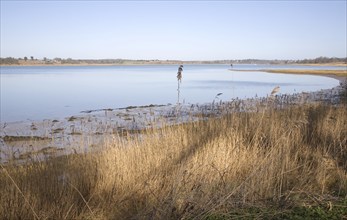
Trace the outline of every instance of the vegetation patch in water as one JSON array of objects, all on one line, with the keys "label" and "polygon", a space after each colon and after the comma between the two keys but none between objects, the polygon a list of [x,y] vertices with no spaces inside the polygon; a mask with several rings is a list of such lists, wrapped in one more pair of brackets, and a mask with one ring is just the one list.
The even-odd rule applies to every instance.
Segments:
[{"label": "vegetation patch in water", "polygon": [[9,136],[7,135],[1,138],[6,142],[21,141],[35,141],[46,140],[50,140],[52,139],[48,137],[32,136]]}]

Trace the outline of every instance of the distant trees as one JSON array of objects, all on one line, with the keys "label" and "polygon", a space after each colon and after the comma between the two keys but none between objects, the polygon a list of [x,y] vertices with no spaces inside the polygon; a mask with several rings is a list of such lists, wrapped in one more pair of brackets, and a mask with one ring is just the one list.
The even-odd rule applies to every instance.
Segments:
[{"label": "distant trees", "polygon": [[68,58],[66,59],[62,59],[61,62],[63,64],[77,64],[80,62],[77,60],[73,60],[72,58]]},{"label": "distant trees", "polygon": [[[324,56],[313,59],[293,60],[264,60],[254,59],[232,60],[225,60],[203,61],[191,61],[188,63],[197,64],[227,64],[228,62],[231,67],[230,63],[239,64],[294,64],[316,64],[323,63],[321,64],[338,63],[343,63],[347,64],[347,57],[343,58],[330,57],[322,57]],[[75,59],[69,58],[65,59],[57,57],[52,59],[45,57],[36,63],[40,63],[51,64],[57,63],[62,64],[115,64],[144,64],[148,63],[153,64],[174,64],[182,62],[178,60],[142,60],[120,59]],[[8,65],[14,64],[18,64],[21,62],[26,62],[30,59],[26,56],[22,58],[12,58],[14,57],[1,58],[1,64]],[[178,81],[180,81],[183,69],[183,66],[179,66],[178,73]],[[37,60],[39,59],[34,59],[34,56],[30,56],[31,61]]]},{"label": "distant trees", "polygon": [[8,58],[0,58],[0,64],[3,65],[14,65],[19,64],[18,59],[17,59],[10,57],[6,57]]},{"label": "distant trees", "polygon": [[305,64],[310,64],[327,63],[336,63],[340,62],[347,63],[347,58],[342,58],[330,57],[332,58],[326,57],[321,57],[323,56],[313,59],[308,59],[300,60],[296,61],[296,63]]}]

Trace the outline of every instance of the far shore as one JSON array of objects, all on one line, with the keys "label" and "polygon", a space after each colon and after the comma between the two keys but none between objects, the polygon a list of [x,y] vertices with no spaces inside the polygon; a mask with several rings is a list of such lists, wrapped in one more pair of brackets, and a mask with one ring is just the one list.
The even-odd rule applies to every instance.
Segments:
[{"label": "far shore", "polygon": [[[97,63],[74,63],[76,64],[70,63],[52,63],[36,62],[32,62],[28,61],[27,63],[22,62],[18,64],[0,64],[0,67],[15,67],[38,66],[132,66],[155,65],[178,65],[182,64],[191,65],[230,65],[230,63],[214,63],[211,61],[163,61],[141,62],[135,62],[113,63],[107,63],[103,64]],[[270,64],[275,66],[278,65],[288,65],[311,66],[327,66],[346,67],[347,69],[347,63],[311,63],[305,64],[297,63],[279,64]],[[232,65],[243,65],[247,63],[245,63],[235,63]]]},{"label": "far shore", "polygon": [[88,63],[70,64],[47,64],[39,63],[37,64],[22,64],[4,65],[0,64],[0,67],[21,67],[40,66],[135,66],[152,65],[178,65],[182,63],[132,63],[114,64],[92,64]]}]

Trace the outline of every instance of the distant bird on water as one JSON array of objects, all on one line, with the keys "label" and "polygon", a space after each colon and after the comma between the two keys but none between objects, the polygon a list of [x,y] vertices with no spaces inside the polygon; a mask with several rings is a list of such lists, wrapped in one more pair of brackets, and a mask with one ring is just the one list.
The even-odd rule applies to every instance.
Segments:
[{"label": "distant bird on water", "polygon": [[219,95],[220,96],[224,93],[218,93],[215,97],[215,99],[219,99]]}]

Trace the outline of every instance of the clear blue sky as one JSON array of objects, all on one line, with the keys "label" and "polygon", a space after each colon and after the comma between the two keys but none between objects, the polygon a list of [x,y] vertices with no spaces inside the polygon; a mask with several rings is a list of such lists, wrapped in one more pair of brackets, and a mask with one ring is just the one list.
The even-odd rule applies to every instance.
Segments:
[{"label": "clear blue sky", "polygon": [[40,59],[44,57],[79,58],[98,59],[105,58],[203,60],[256,58],[261,59],[294,59],[315,58],[319,56],[338,57],[347,57],[346,44],[347,39],[346,26],[347,0],[335,1],[330,0],[324,1],[7,1],[1,0],[1,57],[16,57],[33,56]]}]

